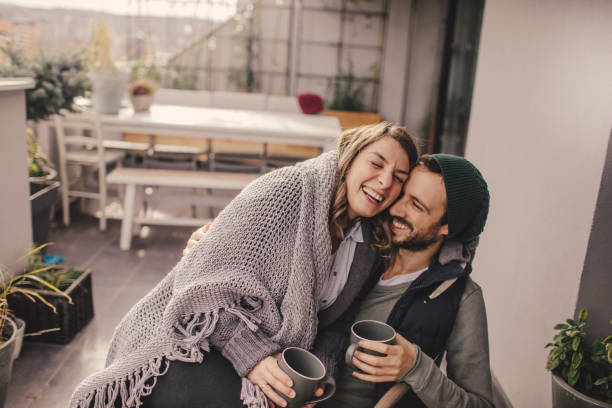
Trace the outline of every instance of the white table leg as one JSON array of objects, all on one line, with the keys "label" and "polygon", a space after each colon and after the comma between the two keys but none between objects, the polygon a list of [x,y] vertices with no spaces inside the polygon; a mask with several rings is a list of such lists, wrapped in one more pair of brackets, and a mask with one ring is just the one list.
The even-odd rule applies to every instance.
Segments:
[{"label": "white table leg", "polygon": [[121,227],[120,246],[120,250],[129,250],[131,245],[133,222],[134,217],[135,195],[135,184],[127,184],[126,186],[124,204],[124,213]]}]

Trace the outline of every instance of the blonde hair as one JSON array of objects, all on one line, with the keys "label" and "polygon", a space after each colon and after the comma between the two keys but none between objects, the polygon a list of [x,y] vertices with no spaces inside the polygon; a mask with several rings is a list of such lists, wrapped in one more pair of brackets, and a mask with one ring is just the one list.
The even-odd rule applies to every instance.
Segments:
[{"label": "blonde hair", "polygon": [[[391,137],[399,143],[408,156],[411,170],[416,164],[419,156],[419,149],[415,139],[405,128],[384,121],[376,124],[367,125],[345,130],[342,134],[337,144],[338,158],[338,182],[333,195],[330,216],[330,233],[332,237],[332,242],[340,242],[344,237],[344,232],[350,224],[350,220],[348,216],[348,202],[346,182],[346,175],[355,157],[367,146],[387,136]],[[372,218],[373,245],[381,249],[388,249],[391,242],[388,225],[385,221],[385,210],[381,213]]]}]

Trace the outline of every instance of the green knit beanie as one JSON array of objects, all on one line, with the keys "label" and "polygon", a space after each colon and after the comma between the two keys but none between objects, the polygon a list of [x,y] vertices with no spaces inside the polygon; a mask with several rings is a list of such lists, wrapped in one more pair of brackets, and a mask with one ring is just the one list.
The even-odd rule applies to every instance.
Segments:
[{"label": "green knit beanie", "polygon": [[449,238],[453,238],[463,242],[467,242],[477,237],[484,229],[489,209],[489,194],[487,184],[479,170],[465,158],[447,154],[432,154],[431,156],[439,166],[444,180],[447,198],[447,215],[449,231]]}]

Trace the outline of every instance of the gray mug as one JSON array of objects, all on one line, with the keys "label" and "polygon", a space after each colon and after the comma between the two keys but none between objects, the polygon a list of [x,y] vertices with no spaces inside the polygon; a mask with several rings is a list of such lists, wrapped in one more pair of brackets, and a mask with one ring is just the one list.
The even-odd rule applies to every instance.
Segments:
[{"label": "gray mug", "polygon": [[356,350],[372,355],[385,357],[385,354],[359,347],[358,343],[362,340],[366,340],[388,344],[395,344],[395,338],[396,332],[391,326],[383,322],[372,320],[362,320],[354,323],[351,327],[350,344],[345,353],[345,361],[348,366],[358,370],[352,363],[353,356]]},{"label": "gray mug", "polygon": [[[281,357],[278,361],[279,366],[293,381],[293,388],[296,394],[295,398],[290,398],[275,389],[279,395],[287,401],[289,407],[300,407],[307,404],[324,401],[331,397],[335,393],[336,385],[335,380],[331,377],[327,376],[325,367],[321,361],[313,354],[303,349],[296,347],[288,347],[282,353]],[[320,397],[313,397],[316,387],[325,384],[324,394]]]}]

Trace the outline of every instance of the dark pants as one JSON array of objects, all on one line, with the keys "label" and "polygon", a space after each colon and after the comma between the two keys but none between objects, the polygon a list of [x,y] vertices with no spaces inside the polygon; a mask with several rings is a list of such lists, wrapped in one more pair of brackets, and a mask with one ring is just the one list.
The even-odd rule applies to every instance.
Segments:
[{"label": "dark pants", "polygon": [[143,408],[217,408],[221,407],[228,408],[244,408],[240,399],[241,379],[236,372],[230,362],[217,351],[211,349],[210,353],[205,353],[204,360],[201,364],[172,361],[166,374],[157,378],[157,383],[151,395],[143,399]]},{"label": "dark pants", "polygon": [[[143,408],[245,408],[240,399],[241,379],[236,372],[230,362],[217,351],[212,350],[204,354],[204,360],[201,364],[172,361],[166,374],[157,378],[157,383],[153,390],[151,395],[143,398]],[[121,408],[120,396],[115,404],[115,408]]]}]

